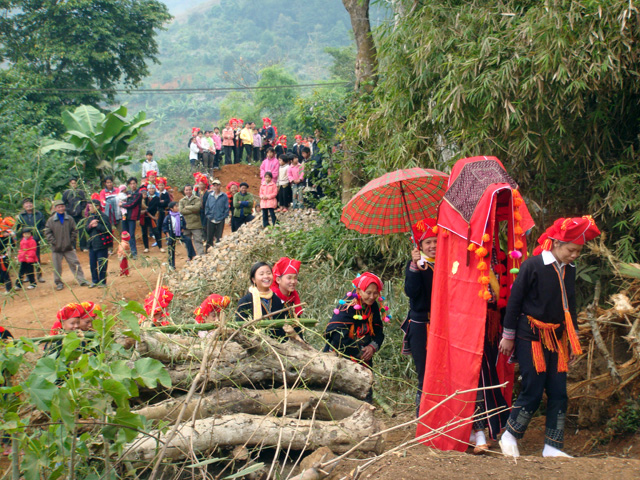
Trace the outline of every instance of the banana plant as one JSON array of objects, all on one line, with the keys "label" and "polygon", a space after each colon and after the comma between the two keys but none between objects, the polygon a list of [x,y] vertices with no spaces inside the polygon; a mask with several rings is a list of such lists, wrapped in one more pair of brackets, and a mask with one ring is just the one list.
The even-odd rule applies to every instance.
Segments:
[{"label": "banana plant", "polygon": [[67,130],[63,136],[64,140],[50,139],[44,140],[40,149],[42,156],[52,151],[61,151],[78,155],[78,160],[84,168],[86,175],[91,176],[117,175],[122,172],[124,167],[132,163],[131,157],[126,154],[128,148],[144,127],[148,126],[153,120],[147,119],[144,111],[139,112],[131,118],[127,119],[127,108],[123,105],[106,114],[91,105],[81,105],[72,112],[66,111],[62,113],[62,120]]}]

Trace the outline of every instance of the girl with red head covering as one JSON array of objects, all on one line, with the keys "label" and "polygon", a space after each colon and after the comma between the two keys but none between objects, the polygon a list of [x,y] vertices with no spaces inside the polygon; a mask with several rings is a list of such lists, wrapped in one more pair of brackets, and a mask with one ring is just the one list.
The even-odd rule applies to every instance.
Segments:
[{"label": "girl with red head covering", "polygon": [[400,327],[404,332],[404,337],[402,353],[406,355],[411,355],[415,364],[418,381],[418,390],[416,396],[417,415],[419,409],[425,370],[428,328],[430,320],[431,299],[437,238],[436,237],[438,228],[434,218],[423,219],[411,228],[416,246],[411,252],[412,258],[407,264],[405,274],[405,293],[409,299],[410,308],[407,317]]},{"label": "girl with red head covering", "polygon": [[296,289],[298,284],[298,277],[300,270],[301,262],[296,260],[285,257],[281,257],[272,269],[273,273],[274,281],[270,289],[281,299],[285,307],[292,307],[297,306],[293,310],[289,312],[288,316],[299,318],[303,312],[299,295]]},{"label": "girl with red head covering", "polygon": [[[366,272],[353,279],[353,289],[349,291],[334,310],[333,315],[325,330],[325,338],[327,342],[324,348],[324,352],[335,351],[340,354],[362,362],[371,368],[374,354],[379,351],[384,340],[383,319],[389,321],[390,316],[386,313],[388,309],[383,303],[384,298],[380,296],[384,285],[380,278],[372,273]],[[372,401],[372,390],[367,395],[366,401]]]},{"label": "girl with red head covering", "polygon": [[502,339],[499,346],[501,353],[508,355],[513,353],[519,364],[522,378],[521,391],[512,408],[507,424],[507,428],[500,441],[503,454],[515,457],[519,456],[517,441],[522,438],[546,391],[547,396],[546,427],[543,456],[569,456],[562,451],[568,399],[566,389],[567,373],[571,356],[581,354],[582,350],[578,338],[575,286],[576,271],[573,263],[579,255],[585,243],[601,234],[591,216],[571,218],[561,218],[545,231],[538,241],[540,246],[534,251],[534,255],[522,263],[511,291],[506,311]]}]

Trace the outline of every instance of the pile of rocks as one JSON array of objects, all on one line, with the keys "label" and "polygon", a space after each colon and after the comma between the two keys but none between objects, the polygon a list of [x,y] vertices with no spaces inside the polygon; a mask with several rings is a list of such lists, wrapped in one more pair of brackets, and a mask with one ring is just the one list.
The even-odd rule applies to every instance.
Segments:
[{"label": "pile of rocks", "polygon": [[253,221],[244,225],[237,231],[226,235],[205,255],[196,257],[182,268],[167,275],[166,280],[167,285],[175,292],[187,295],[205,284],[222,288],[221,293],[229,294],[230,281],[240,278],[244,285],[248,277],[249,266],[255,262],[263,259],[273,261],[278,259],[265,259],[264,254],[276,243],[277,231],[285,233],[307,231],[322,224],[322,219],[315,210],[295,210],[278,214],[279,225],[263,229],[261,216],[257,215]]}]

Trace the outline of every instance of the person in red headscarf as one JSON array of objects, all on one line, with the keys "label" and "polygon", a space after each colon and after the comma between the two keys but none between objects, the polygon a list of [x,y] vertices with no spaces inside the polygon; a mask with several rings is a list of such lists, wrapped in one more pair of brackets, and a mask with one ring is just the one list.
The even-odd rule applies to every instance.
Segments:
[{"label": "person in red headscarf", "polygon": [[131,249],[130,244],[131,235],[126,231],[121,233],[121,241],[118,247],[117,254],[120,261],[120,276],[129,276],[129,270],[128,259],[131,253]]},{"label": "person in red headscarf", "polygon": [[301,301],[298,293],[296,289],[298,284],[298,277],[300,270],[301,262],[297,260],[285,257],[281,257],[272,269],[274,280],[271,286],[271,290],[281,299],[286,309],[290,307],[293,309],[288,312],[290,317],[299,318],[304,311],[300,305]]},{"label": "person in red headscarf", "polygon": [[175,295],[165,286],[160,286],[154,291],[149,293],[144,302],[144,308],[146,315],[140,315],[139,323],[144,326],[163,326],[170,325],[171,323],[169,316],[168,308]]},{"label": "person in red headscarf", "polygon": [[405,272],[405,293],[409,299],[409,311],[406,318],[401,327],[404,333],[404,338],[402,351],[403,355],[411,355],[415,364],[418,381],[418,387],[416,397],[416,416],[419,411],[425,369],[428,327],[430,319],[431,299],[437,240],[437,230],[436,219],[426,218],[412,227],[413,238],[416,246],[411,253],[411,259],[407,264]]},{"label": "person in red headscarf", "polygon": [[287,153],[287,139],[286,135],[283,135],[279,136],[276,142],[275,149],[276,157],[279,158],[281,154],[282,155]]},{"label": "person in red headscarf", "polygon": [[[334,310],[333,315],[326,328],[324,334],[326,342],[323,352],[333,351],[357,361],[361,362],[371,369],[374,354],[379,351],[384,340],[383,319],[388,322],[390,317],[387,313],[387,307],[382,303],[384,299],[381,295],[383,284],[380,278],[372,273],[366,272],[353,279],[353,289],[349,291]],[[365,401],[372,402],[372,389],[366,394]]]},{"label": "person in red headscarf", "polygon": [[300,162],[302,161],[302,154],[301,150],[303,146],[304,148],[303,141],[303,137],[298,134],[294,137],[295,141],[291,149],[290,153],[297,157]]},{"label": "person in red headscarf", "polygon": [[522,381],[521,390],[507,422],[507,428],[500,441],[500,446],[504,455],[519,457],[517,441],[523,437],[529,423],[539,406],[544,392],[547,394],[546,428],[543,453],[544,457],[569,457],[562,451],[567,407],[566,381],[570,358],[582,353],[577,334],[578,327],[576,309],[575,282],[576,274],[574,262],[580,254],[585,243],[601,234],[591,216],[571,218],[559,218],[538,240],[540,247],[535,250],[533,256],[523,262],[512,288],[504,320],[502,339],[499,346],[501,353],[508,355],[513,353],[519,364]]},{"label": "person in red headscarf", "polygon": [[262,138],[262,150],[261,161],[266,157],[267,148],[275,146],[276,134],[276,129],[272,126],[272,122],[269,117],[262,118],[263,122],[263,126],[259,132]]}]

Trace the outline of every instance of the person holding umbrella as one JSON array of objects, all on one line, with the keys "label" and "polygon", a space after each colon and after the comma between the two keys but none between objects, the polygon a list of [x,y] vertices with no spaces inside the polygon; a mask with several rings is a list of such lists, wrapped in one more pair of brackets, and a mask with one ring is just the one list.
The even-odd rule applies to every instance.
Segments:
[{"label": "person holding umbrella", "polygon": [[402,353],[406,355],[411,355],[414,361],[418,379],[418,387],[416,397],[416,416],[419,412],[425,369],[428,330],[430,321],[431,297],[437,241],[437,230],[436,219],[428,218],[417,223],[413,228],[413,236],[417,245],[411,252],[411,260],[407,263],[405,275],[405,293],[409,299],[410,308],[407,317],[400,327],[404,333]]}]

